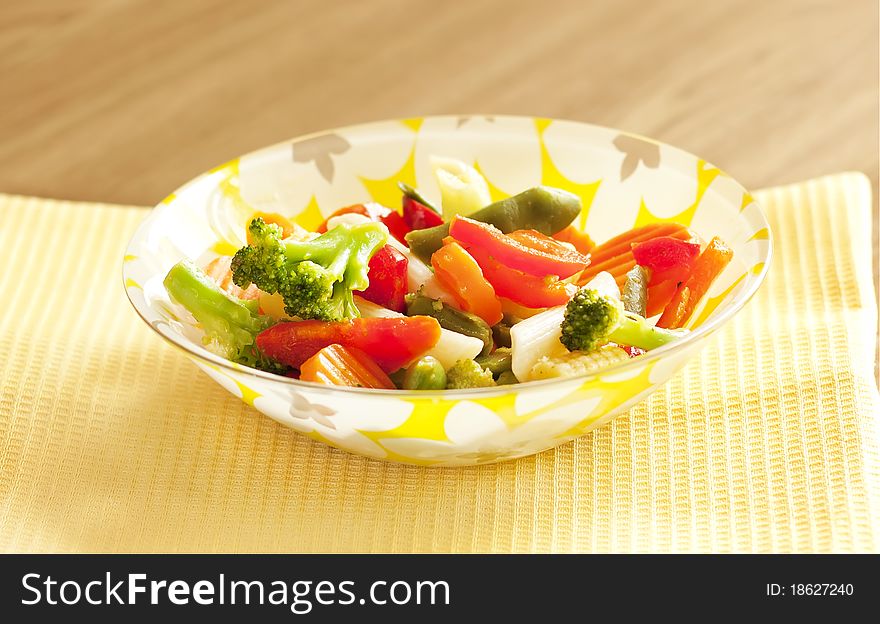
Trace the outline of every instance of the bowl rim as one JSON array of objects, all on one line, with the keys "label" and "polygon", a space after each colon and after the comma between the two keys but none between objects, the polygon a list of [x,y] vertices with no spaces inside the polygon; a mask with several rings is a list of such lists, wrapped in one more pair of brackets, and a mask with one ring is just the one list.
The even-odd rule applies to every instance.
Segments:
[{"label": "bowl rim", "polygon": [[[754,207],[768,233],[766,255],[756,279],[745,289],[736,295],[729,306],[712,319],[686,334],[682,338],[636,357],[612,365],[590,374],[530,381],[506,385],[467,389],[420,390],[358,388],[346,386],[330,386],[283,376],[252,368],[233,362],[182,336],[179,340],[162,332],[147,318],[131,295],[128,283],[128,263],[123,261],[122,270],[123,288],[131,305],[145,324],[167,342],[191,357],[236,373],[263,379],[320,394],[344,393],[385,397],[452,400],[476,397],[481,398],[504,395],[523,390],[537,389],[578,382],[584,384],[597,378],[622,374],[632,369],[694,345],[715,332],[747,304],[763,283],[770,268],[774,250],[774,239],[772,229],[760,204],[753,200]],[[402,118],[396,118],[346,125],[299,135],[255,149],[215,166],[188,180],[151,208],[135,230],[126,245],[124,255],[128,255],[132,244],[150,224],[153,216],[167,205],[167,198],[180,194],[183,190],[200,183],[226,164],[256,154],[300,141],[328,134],[354,130],[362,130],[395,122]],[[504,115],[485,113],[428,115],[416,118],[427,120],[490,116],[497,119],[526,120],[545,119],[551,123],[557,122],[570,123],[640,138],[693,157],[699,157],[683,149],[642,135],[605,126],[574,120],[522,115]],[[749,192],[732,176],[732,181],[744,191]],[[706,166],[716,167],[708,161],[704,161]]]}]

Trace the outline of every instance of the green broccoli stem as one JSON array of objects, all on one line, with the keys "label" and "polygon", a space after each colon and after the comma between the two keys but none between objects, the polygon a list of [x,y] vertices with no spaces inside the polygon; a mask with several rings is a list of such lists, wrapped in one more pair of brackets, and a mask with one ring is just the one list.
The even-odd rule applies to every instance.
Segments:
[{"label": "green broccoli stem", "polygon": [[188,260],[183,260],[171,268],[165,278],[163,283],[172,300],[186,308],[201,325],[208,335],[218,336],[230,334],[235,342],[241,345],[248,345],[253,343],[255,335],[266,327],[256,316],[258,302],[247,302],[233,298],[225,292],[195,264]]},{"label": "green broccoli stem", "polygon": [[682,333],[654,326],[642,318],[635,317],[623,312],[620,316],[618,325],[609,335],[609,340],[622,344],[638,347],[647,350],[651,350],[680,338]]}]

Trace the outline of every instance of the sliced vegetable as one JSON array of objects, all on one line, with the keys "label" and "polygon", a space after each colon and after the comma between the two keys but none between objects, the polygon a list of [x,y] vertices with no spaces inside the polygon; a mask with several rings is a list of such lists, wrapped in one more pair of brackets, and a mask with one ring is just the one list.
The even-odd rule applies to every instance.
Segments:
[{"label": "sliced vegetable", "polygon": [[335,322],[311,321],[282,322],[259,334],[255,342],[262,352],[280,362],[296,368],[321,349],[335,343],[360,349],[372,358],[385,372],[392,372],[406,365],[426,352],[438,342],[441,329],[436,320],[425,316],[387,318],[359,318]]},{"label": "sliced vegetable", "polygon": [[578,252],[570,249],[552,238],[534,230],[518,230],[506,235],[493,225],[484,223],[466,217],[456,216],[450,224],[450,236],[469,248],[477,247],[489,254],[495,261],[507,267],[535,276],[546,276],[550,275],[565,278],[584,269],[590,260]]},{"label": "sliced vegetable", "polygon": [[[485,346],[482,340],[446,329],[441,327],[440,337],[435,345],[426,351],[423,355],[430,355],[438,359],[444,367],[448,369],[461,359],[472,359],[481,353]],[[368,301],[356,296],[355,300],[363,318],[401,318],[403,315]]]},{"label": "sliced vegetable", "polygon": [[332,344],[320,350],[301,365],[299,380],[310,381],[330,385],[369,388],[394,389],[394,385],[388,376],[367,354],[360,350],[352,347],[346,347],[340,344]]},{"label": "sliced vegetable", "polygon": [[408,260],[403,254],[391,245],[386,245],[375,253],[370,260],[368,273],[369,285],[367,289],[362,291],[355,291],[355,293],[368,300],[398,312],[403,312],[406,306],[405,297],[407,290]]},{"label": "sliced vegetable", "polygon": [[475,361],[482,367],[489,370],[496,379],[502,373],[511,369],[511,365],[512,357],[510,348],[499,348],[490,354],[475,358]]},{"label": "sliced vegetable", "polygon": [[632,249],[633,257],[638,264],[650,270],[650,280],[647,285],[653,285],[672,279],[683,281],[689,276],[693,265],[700,252],[701,245],[668,236],[664,236],[633,244]]},{"label": "sliced vegetable", "polygon": [[[533,229],[548,235],[552,235],[569,225],[581,210],[581,201],[578,196],[561,189],[539,186],[487,206],[469,215],[470,219],[494,225],[504,233],[525,229]],[[449,224],[444,224],[436,227],[410,232],[406,238],[410,247],[416,255],[427,262],[431,255],[442,246],[443,240],[449,233]]]},{"label": "sliced vegetable", "polygon": [[590,352],[574,351],[550,357],[546,356],[537,361],[530,372],[529,379],[534,380],[561,377],[572,377],[593,374],[603,369],[629,359],[629,354],[623,349],[617,346],[606,345]]},{"label": "sliced vegetable", "polygon": [[447,382],[447,375],[445,370],[441,363],[435,358],[431,356],[424,356],[412,364],[408,367],[402,381],[402,388],[412,390],[441,390],[446,388]]},{"label": "sliced vegetable", "polygon": [[442,212],[431,202],[422,195],[416,188],[412,187],[401,181],[398,181],[398,186],[402,192],[405,198],[409,198],[429,209],[438,215]]},{"label": "sliced vegetable", "polygon": [[385,224],[392,236],[403,245],[407,245],[406,239],[406,235],[410,232],[411,228],[406,223],[402,216],[397,212],[389,209],[389,213],[379,219],[384,224]]},{"label": "sliced vegetable", "polygon": [[662,222],[647,225],[629,230],[595,247],[590,253],[591,263],[583,272],[578,280],[578,284],[584,284],[600,272],[606,271],[612,274],[621,289],[626,281],[626,274],[636,263],[632,250],[632,244],[658,237],[667,236],[683,240],[690,240],[693,236],[689,230],[681,224]]},{"label": "sliced vegetable", "polygon": [[482,270],[485,277],[492,286],[497,296],[507,298],[516,303],[529,308],[545,308],[565,304],[569,299],[577,287],[558,280],[555,276],[541,277],[526,274],[503,265],[491,257],[483,248],[468,245],[467,250],[477,262]]},{"label": "sliced vegetable", "polygon": [[[501,302],[505,320],[512,324],[540,313],[544,311],[547,307],[537,308],[526,307],[505,297],[499,297]],[[572,286],[570,295],[576,290],[576,286]]]},{"label": "sliced vegetable", "polygon": [[461,308],[480,317],[490,326],[501,320],[503,316],[500,303],[492,286],[484,276],[479,264],[461,245],[453,242],[443,246],[432,255],[431,262],[437,278],[455,297]]},{"label": "sliced vegetable", "polygon": [[671,279],[648,287],[647,300],[646,317],[652,317],[658,314],[661,314],[671,300],[678,288],[680,284],[679,280]]},{"label": "sliced vegetable", "polygon": [[329,216],[317,229],[320,234],[327,231],[329,221],[335,217],[347,214],[358,214],[367,217],[372,221],[384,223],[393,237],[404,245],[407,245],[406,236],[410,229],[400,214],[389,208],[374,202],[369,202],[361,204],[355,204],[341,208]]},{"label": "sliced vegetable", "polygon": [[493,349],[493,333],[489,325],[480,317],[426,296],[420,292],[411,294],[406,297],[406,314],[410,316],[420,315],[429,316],[436,318],[442,328],[479,339],[484,345],[481,353],[486,354]]},{"label": "sliced vegetable", "polygon": [[582,231],[574,225],[570,225],[553,235],[553,238],[562,242],[571,244],[578,252],[585,255],[590,254],[595,244],[588,234]]},{"label": "sliced vegetable", "polygon": [[386,207],[374,202],[366,202],[368,203],[354,204],[340,208],[332,213],[315,231],[322,233],[326,232],[328,228],[328,222],[335,217],[347,214],[358,214],[377,222],[391,210]]},{"label": "sliced vegetable", "polygon": [[648,274],[644,267],[637,265],[627,273],[626,280],[621,297],[623,304],[625,310],[639,315],[646,318],[648,290]]},{"label": "sliced vegetable", "polygon": [[444,218],[448,220],[457,215],[468,215],[492,203],[487,182],[475,168],[459,160],[451,158],[432,156],[430,161],[437,184],[440,189],[442,210]]},{"label": "sliced vegetable", "polygon": [[691,317],[698,304],[714,281],[732,259],[734,253],[720,238],[714,237],[697,259],[694,264],[690,277],[680,285],[658,321],[656,326],[666,328],[674,328],[683,327]]},{"label": "sliced vegetable", "polygon": [[415,230],[419,230],[434,227],[442,224],[443,220],[441,216],[423,204],[408,196],[403,196],[403,219],[410,231]]}]

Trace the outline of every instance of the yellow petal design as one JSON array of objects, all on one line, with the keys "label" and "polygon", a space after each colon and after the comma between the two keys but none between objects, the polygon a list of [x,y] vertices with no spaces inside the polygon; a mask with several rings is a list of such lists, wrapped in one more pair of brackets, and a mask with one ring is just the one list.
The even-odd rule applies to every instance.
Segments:
[{"label": "yellow petal design", "polygon": [[400,119],[400,122],[414,132],[418,133],[423,123],[424,119],[420,117],[415,118]]},{"label": "yellow petal design", "polygon": [[225,240],[219,240],[212,245],[211,250],[217,254],[223,256],[231,256],[235,254],[238,250],[237,246]]},{"label": "yellow petal design", "polygon": [[699,316],[690,323],[691,329],[696,328],[703,324],[708,317],[722,304],[731,293],[746,276],[748,274],[744,273],[737,278],[728,288],[716,297],[707,297],[705,305]]},{"label": "yellow petal design", "polygon": [[769,240],[769,228],[762,228],[753,234],[746,242],[754,240]]},{"label": "yellow petal design", "polygon": [[496,202],[509,197],[509,195],[494,185],[481,168],[478,162],[476,160],[473,165],[474,169],[486,180],[488,186],[491,199],[492,202]]},{"label": "yellow petal design", "polygon": [[415,142],[406,161],[400,169],[387,178],[381,179],[371,179],[359,176],[360,180],[366,188],[373,201],[393,209],[397,210],[401,202],[401,192],[398,186],[398,182],[403,182],[411,186],[416,187],[415,162]]},{"label": "yellow petal design", "polygon": [[321,212],[315,196],[313,194],[307,205],[294,219],[294,223],[310,231],[314,231],[323,223],[324,218]]},{"label": "yellow petal design", "polygon": [[553,120],[546,119],[534,119],[539,138],[542,170],[541,175],[542,184],[548,186],[564,189],[581,197],[582,209],[579,219],[575,225],[581,230],[585,229],[586,221],[596,193],[602,181],[601,179],[588,183],[581,183],[573,181],[562,174],[555,164],[550,156],[544,140],[544,133]]},{"label": "yellow petal design", "polygon": [[708,166],[704,160],[700,159],[697,162],[697,185],[695,201],[683,211],[670,217],[658,217],[649,210],[643,197],[641,203],[634,227],[639,227],[656,222],[675,222],[686,226],[690,226],[697,208],[710,184],[719,176],[728,176],[722,170]]},{"label": "yellow petal design", "polygon": [[397,427],[386,431],[358,431],[376,443],[381,438],[420,438],[445,442],[449,441],[444,428],[445,418],[449,410],[459,402],[440,399],[403,399],[403,400],[413,406],[413,410],[407,419]]}]

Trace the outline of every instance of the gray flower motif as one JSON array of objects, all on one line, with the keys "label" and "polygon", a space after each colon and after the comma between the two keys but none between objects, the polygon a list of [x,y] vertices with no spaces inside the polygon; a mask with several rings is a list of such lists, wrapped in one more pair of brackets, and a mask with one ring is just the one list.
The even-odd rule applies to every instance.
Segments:
[{"label": "gray flower motif", "polygon": [[292,148],[294,161],[304,163],[313,162],[322,176],[328,183],[332,183],[334,174],[334,163],[331,154],[341,154],[347,152],[351,147],[350,143],[341,136],[334,134],[325,134],[294,142]]},{"label": "gray flower motif", "polygon": [[[460,128],[466,123],[475,118],[475,116],[469,115],[458,117],[456,121],[456,129]],[[490,123],[494,123],[495,119],[494,116],[484,116],[483,119]]]},{"label": "gray flower motif", "polygon": [[613,143],[617,149],[625,154],[624,158],[621,165],[620,178],[622,182],[629,177],[636,169],[639,163],[650,168],[658,168],[660,161],[659,145],[638,137],[624,134],[620,134],[614,139]]},{"label": "gray flower motif", "polygon": [[336,430],[336,426],[329,417],[338,413],[335,409],[327,406],[310,402],[304,395],[296,391],[291,391],[291,397],[292,401],[289,413],[291,417],[302,420],[312,420],[328,428]]}]

